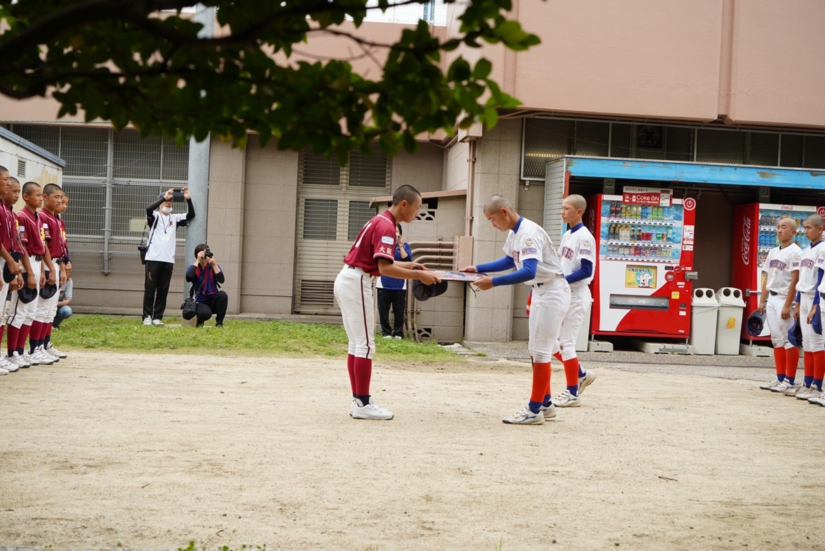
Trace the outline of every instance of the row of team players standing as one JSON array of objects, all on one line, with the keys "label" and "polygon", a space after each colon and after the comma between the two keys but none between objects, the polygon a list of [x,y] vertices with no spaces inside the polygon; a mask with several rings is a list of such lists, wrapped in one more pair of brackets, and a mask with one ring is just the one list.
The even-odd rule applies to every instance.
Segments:
[{"label": "row of team players standing", "polygon": [[[0,267],[3,273],[0,289],[0,342],[6,332],[8,356],[0,359],[0,376],[34,365],[51,364],[67,356],[51,345],[51,333],[59,296],[57,288],[65,283],[67,276],[67,266],[71,266],[66,240],[66,228],[61,216],[67,205],[61,188],[55,184],[48,184],[43,188],[35,182],[27,182],[22,187],[19,181],[11,176],[5,167],[0,166]],[[24,206],[15,213],[13,209],[23,192]]]},{"label": "row of team players standing", "polygon": [[[825,338],[822,334],[822,315],[820,303],[825,296],[825,246],[823,242],[823,218],[818,214],[811,214],[804,222],[804,232],[811,245],[803,250],[793,241],[797,231],[796,222],[791,218],[782,218],[777,225],[777,237],[780,244],[769,252],[764,268],[767,272],[767,279],[760,298],[759,310],[765,314],[774,350],[776,377],[764,384],[760,388],[804,400],[814,404],[825,406],[825,393],[822,388],[825,375]],[[800,326],[804,356],[804,378],[799,382],[796,376],[799,358],[799,349],[791,340],[789,333],[793,331],[796,322]]]},{"label": "row of team players standing", "polygon": [[[570,228],[562,238],[561,255],[556,251],[550,238],[541,226],[519,216],[507,198],[495,194],[484,205],[484,214],[495,228],[508,234],[504,247],[505,256],[493,262],[462,268],[469,273],[499,272],[514,269],[512,273],[494,277],[484,276],[474,283],[482,291],[498,286],[523,283],[531,287],[531,301],[528,348],[532,359],[533,376],[530,400],[525,408],[502,420],[508,424],[540,424],[556,416],[555,406],[572,407],[581,405],[581,391],[595,380],[595,373],[582,369],[576,357],[575,340],[590,301],[588,283],[592,280],[595,261],[593,237],[580,221],[587,204],[582,196],[569,196],[563,202],[562,217]],[[421,193],[407,184],[394,191],[392,204],[388,210],[371,219],[361,230],[344,261],[344,265],[335,282],[335,296],[341,309],[349,344],[347,364],[352,393],[350,415],[355,419],[390,420],[394,415],[392,411],[375,405],[370,394],[374,340],[374,303],[372,287],[375,277],[383,275],[403,279],[415,279],[428,286],[441,280],[419,263],[394,261],[396,222],[412,222],[422,203]],[[563,362],[567,381],[567,389],[553,400],[550,393],[551,360],[554,356]]]}]

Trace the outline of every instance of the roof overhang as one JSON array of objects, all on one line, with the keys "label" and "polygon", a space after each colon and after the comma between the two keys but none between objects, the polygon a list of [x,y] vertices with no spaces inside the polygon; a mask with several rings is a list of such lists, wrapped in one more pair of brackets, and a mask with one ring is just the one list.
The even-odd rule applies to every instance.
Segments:
[{"label": "roof overhang", "polygon": [[663,181],[774,187],[819,190],[825,190],[825,170],[819,170],[737,165],[714,164],[671,161],[666,162],[645,160],[583,157],[577,156],[564,156],[547,162],[567,161],[566,171],[575,176],[598,178],[608,178]]}]

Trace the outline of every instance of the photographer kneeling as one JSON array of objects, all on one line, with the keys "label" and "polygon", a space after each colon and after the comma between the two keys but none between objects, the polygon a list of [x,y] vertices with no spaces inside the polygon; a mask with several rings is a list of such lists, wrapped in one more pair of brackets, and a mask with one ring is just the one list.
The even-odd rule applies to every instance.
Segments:
[{"label": "photographer kneeling", "polygon": [[194,297],[197,308],[197,326],[201,327],[205,321],[209,320],[214,313],[216,317],[216,327],[222,327],[228,304],[228,295],[223,291],[219,290],[219,285],[225,282],[224,274],[215,259],[207,244],[199,244],[194,248],[196,263],[189,266],[186,272],[186,281],[193,283],[190,296],[194,293]]}]

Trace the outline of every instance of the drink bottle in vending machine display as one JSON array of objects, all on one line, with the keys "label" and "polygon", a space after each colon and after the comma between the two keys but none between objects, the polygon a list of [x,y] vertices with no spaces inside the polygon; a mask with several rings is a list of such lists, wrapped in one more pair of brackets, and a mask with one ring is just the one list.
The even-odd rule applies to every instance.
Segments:
[{"label": "drink bottle in vending machine display", "polygon": [[[663,201],[633,203],[634,195],[629,200],[627,187],[623,196],[597,195],[588,199],[588,210],[593,209],[595,214],[585,216],[597,241],[598,256],[592,288],[594,303],[591,319],[591,333],[642,336],[664,336],[686,337],[690,331],[690,316],[691,282],[685,280],[685,273],[693,269],[694,224],[696,204],[695,199],[673,199],[671,190],[661,190]],[[646,202],[659,191],[644,188]]]}]

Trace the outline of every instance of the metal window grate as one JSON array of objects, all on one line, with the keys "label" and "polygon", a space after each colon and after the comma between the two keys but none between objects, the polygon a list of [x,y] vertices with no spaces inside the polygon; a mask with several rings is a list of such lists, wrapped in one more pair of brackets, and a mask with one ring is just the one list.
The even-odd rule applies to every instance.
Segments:
[{"label": "metal window grate", "polygon": [[779,161],[779,134],[769,133],[752,132],[748,134],[749,146],[746,151],[748,155],[745,163],[751,165],[772,166],[777,166]]},{"label": "metal window grate", "polygon": [[63,216],[66,222],[70,243],[74,237],[97,238],[102,239],[104,231],[105,184],[101,183],[84,183],[64,180],[63,187],[70,199],[69,206]]},{"label": "metal window grate", "polygon": [[604,157],[608,156],[608,147],[610,128],[608,123],[577,121],[575,124],[575,155]]},{"label": "metal window grate", "polygon": [[348,178],[349,186],[354,187],[371,187],[382,188],[386,187],[390,178],[391,164],[390,158],[385,154],[375,145],[373,145],[373,155],[365,155],[359,152],[351,152],[348,167]]},{"label": "metal window grate", "polygon": [[16,124],[12,126],[11,130],[23,138],[39,146],[56,155],[60,156],[59,150],[60,148],[60,126],[32,125],[20,125]]},{"label": "metal window grate", "polygon": [[124,130],[114,133],[113,140],[114,157],[113,170],[113,177],[121,179],[134,179],[157,180],[161,179],[162,140],[152,137],[142,139],[136,130]]},{"label": "metal window grate", "polygon": [[109,129],[100,128],[64,127],[61,129],[60,156],[67,162],[64,172],[64,176],[84,176],[105,178],[107,174],[108,141]]},{"label": "metal window grate", "polygon": [[337,234],[338,204],[338,200],[316,199],[304,199],[303,212],[304,212],[303,225],[303,238],[308,239],[334,241]]},{"label": "metal window grate", "polygon": [[371,208],[369,202],[354,201],[350,201],[348,205],[348,235],[347,240],[354,241],[363,227],[375,214],[375,209]]},{"label": "metal window grate", "polygon": [[[670,125],[656,125],[557,118],[536,117],[524,119],[523,134],[522,180],[544,180],[544,164],[548,160],[570,154],[599,157],[626,158],[745,165],[825,169],[825,135],[786,133]],[[609,137],[605,137],[605,127],[610,127]]]},{"label": "metal window grate", "polygon": [[301,302],[306,306],[310,307],[332,308],[335,306],[334,295],[334,281],[326,281],[308,280],[304,279],[300,281],[300,288]]},{"label": "metal window grate", "polygon": [[544,179],[546,161],[555,158],[568,154],[570,150],[570,144],[574,127],[574,121],[549,119],[530,118],[525,120],[524,158],[523,173],[524,178]]},{"label": "metal window grate", "polygon": [[172,140],[164,138],[162,145],[162,152],[163,156],[161,166],[161,179],[165,181],[181,181],[186,182],[188,179],[189,155],[189,142],[180,147]]},{"label": "metal window grate", "polygon": [[819,169],[825,168],[825,137],[817,136],[805,136],[804,143],[804,152],[803,167]]},{"label": "metal window grate", "polygon": [[26,161],[22,159],[18,159],[17,173],[17,177],[23,179],[27,178],[26,177]]},{"label": "metal window grate", "polygon": [[721,130],[699,129],[697,136],[697,148],[696,161],[701,162],[731,164],[745,164],[745,133],[738,132],[734,133]]},{"label": "metal window grate", "polygon": [[304,184],[317,185],[324,185],[339,186],[341,178],[341,171],[337,161],[333,158],[326,158],[325,156],[316,154],[307,151],[301,154],[300,164],[302,172],[302,181]]}]

